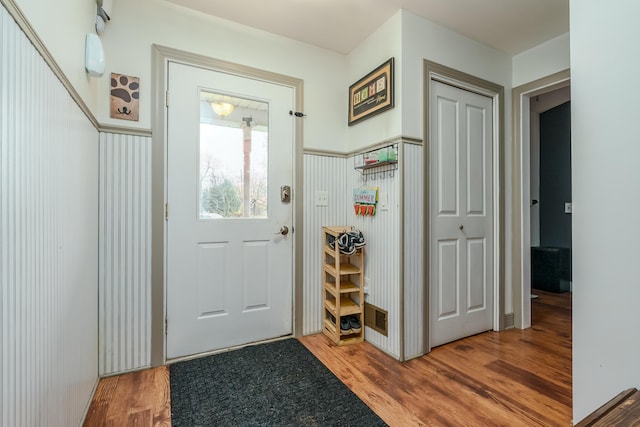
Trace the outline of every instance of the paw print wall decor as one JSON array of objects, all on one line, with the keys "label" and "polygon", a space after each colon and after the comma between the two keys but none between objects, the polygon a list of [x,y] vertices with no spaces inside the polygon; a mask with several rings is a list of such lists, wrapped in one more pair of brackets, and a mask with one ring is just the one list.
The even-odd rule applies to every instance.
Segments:
[{"label": "paw print wall decor", "polygon": [[110,95],[110,117],[124,120],[139,121],[139,78],[115,73],[111,73]]}]

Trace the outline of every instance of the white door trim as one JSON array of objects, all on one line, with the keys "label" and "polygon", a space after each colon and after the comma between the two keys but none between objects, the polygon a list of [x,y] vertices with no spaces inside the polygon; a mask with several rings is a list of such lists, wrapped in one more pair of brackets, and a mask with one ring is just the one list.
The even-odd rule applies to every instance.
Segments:
[{"label": "white door trim", "polygon": [[[504,155],[504,87],[442,65],[425,60],[424,65],[424,151],[424,165],[428,165],[430,148],[430,128],[429,123],[431,99],[430,82],[434,80],[492,98],[494,121],[493,149],[494,163],[493,173],[494,209],[494,227],[493,231],[494,245],[494,303],[493,330],[499,331],[504,329],[504,296],[505,292],[504,271]],[[425,269],[423,278],[424,284],[423,323],[424,327],[424,338],[423,343],[424,353],[431,351],[429,332],[430,318],[430,264],[429,241],[430,219],[428,214],[430,201],[429,186],[429,173],[424,173],[424,210],[425,214],[423,248]]]},{"label": "white door trim", "polygon": [[[172,61],[260,80],[293,88],[295,93],[295,110],[301,112],[303,104],[303,80],[179,50],[153,44],[152,51],[153,77],[152,104],[154,108],[152,119],[153,138],[152,147],[152,256],[151,264],[152,278],[152,306],[151,361],[153,367],[166,364],[166,337],[165,333],[166,305],[166,231],[165,210],[167,199],[167,101],[166,93],[167,87],[168,62]],[[303,202],[303,118],[297,118],[294,139],[294,191],[292,195],[293,213],[293,279],[294,283],[293,296],[293,336],[300,336],[302,332],[303,310],[302,302],[303,222],[302,208]]]},{"label": "white door trim", "polygon": [[514,312],[514,327],[521,329],[531,328],[531,279],[530,244],[531,240],[530,207],[530,127],[530,98],[534,96],[544,94],[569,85],[570,81],[570,71],[568,69],[512,89],[512,105],[513,113],[512,117],[514,148],[513,153],[513,194],[512,203],[513,221],[512,226],[513,244],[512,272]]}]

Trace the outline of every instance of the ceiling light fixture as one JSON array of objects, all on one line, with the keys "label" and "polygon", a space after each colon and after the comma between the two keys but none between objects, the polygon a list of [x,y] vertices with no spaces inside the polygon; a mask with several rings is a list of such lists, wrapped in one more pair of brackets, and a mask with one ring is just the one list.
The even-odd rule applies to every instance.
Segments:
[{"label": "ceiling light fixture", "polygon": [[223,118],[229,115],[233,112],[234,108],[234,105],[226,102],[211,102],[210,104],[214,112],[219,116]]}]

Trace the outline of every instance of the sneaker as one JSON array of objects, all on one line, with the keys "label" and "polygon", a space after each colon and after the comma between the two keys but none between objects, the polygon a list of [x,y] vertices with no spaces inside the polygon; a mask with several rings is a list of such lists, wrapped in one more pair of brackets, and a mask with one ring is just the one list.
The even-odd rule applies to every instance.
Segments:
[{"label": "sneaker", "polygon": [[366,245],[366,242],[363,235],[361,231],[357,230],[354,230],[347,233],[349,236],[353,244],[357,249]]},{"label": "sneaker", "polygon": [[338,244],[341,253],[348,255],[353,255],[356,251],[354,244],[348,233],[342,233],[338,238]]},{"label": "sneaker", "polygon": [[335,237],[331,235],[327,235],[327,244],[331,249],[335,249]]},{"label": "sneaker", "polygon": [[349,321],[349,325],[352,333],[360,333],[362,329],[361,328],[361,322],[358,316],[354,315],[352,316],[348,316]]},{"label": "sneaker", "polygon": [[340,331],[341,335],[348,335],[352,333],[353,333],[351,329],[351,322],[349,318],[351,316],[340,317]]}]

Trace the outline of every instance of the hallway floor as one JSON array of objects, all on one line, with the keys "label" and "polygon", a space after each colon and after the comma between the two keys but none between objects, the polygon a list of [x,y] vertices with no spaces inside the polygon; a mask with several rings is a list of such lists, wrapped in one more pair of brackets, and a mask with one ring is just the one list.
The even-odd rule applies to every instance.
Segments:
[{"label": "hallway floor", "polygon": [[[303,337],[301,341],[339,378],[386,422],[391,426],[570,426],[572,416],[571,329],[571,293],[557,294],[536,290],[537,299],[532,300],[532,328],[525,330],[512,329],[501,333],[487,332],[436,348],[428,355],[403,363],[398,362],[366,342],[342,347],[336,346],[322,334]],[[84,426],[170,426],[169,380],[167,366],[101,379]]]}]

